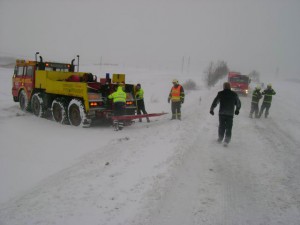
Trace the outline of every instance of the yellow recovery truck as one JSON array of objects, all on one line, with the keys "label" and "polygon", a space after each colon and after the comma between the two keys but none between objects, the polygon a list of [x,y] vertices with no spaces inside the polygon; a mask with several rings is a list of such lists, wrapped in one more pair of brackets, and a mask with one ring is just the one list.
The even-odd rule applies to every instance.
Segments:
[{"label": "yellow recovery truck", "polygon": [[113,92],[119,83],[124,83],[127,95],[126,110],[126,115],[134,115],[136,110],[136,103],[134,97],[134,84],[125,84],[125,74],[113,74],[113,80],[110,79],[109,74],[97,81],[97,77],[91,73],[75,72],[74,59],[70,64],[50,62],[44,62],[40,55],[40,61],[33,61],[17,60],[12,81],[13,84],[12,91],[14,101],[19,102],[21,110],[28,111],[32,111],[33,114],[39,117],[44,117],[49,111],[52,115],[53,119],[57,122],[64,124],[70,124],[76,126],[89,127],[92,121],[98,119],[111,120],[113,109],[112,103],[106,97]]}]

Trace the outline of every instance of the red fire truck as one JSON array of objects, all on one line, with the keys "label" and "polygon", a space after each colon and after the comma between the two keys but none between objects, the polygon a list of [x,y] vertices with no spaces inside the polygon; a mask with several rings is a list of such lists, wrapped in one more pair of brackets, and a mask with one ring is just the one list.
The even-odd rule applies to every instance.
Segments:
[{"label": "red fire truck", "polygon": [[250,79],[248,75],[243,75],[239,72],[229,72],[228,75],[228,82],[230,83],[231,87],[232,90],[239,94],[247,96],[249,92],[249,89]]}]

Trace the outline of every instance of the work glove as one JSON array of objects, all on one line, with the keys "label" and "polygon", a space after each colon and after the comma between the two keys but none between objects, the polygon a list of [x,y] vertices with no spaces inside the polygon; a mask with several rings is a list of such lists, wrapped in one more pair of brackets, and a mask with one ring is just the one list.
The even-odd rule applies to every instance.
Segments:
[{"label": "work glove", "polygon": [[235,115],[239,115],[239,110],[235,110]]},{"label": "work glove", "polygon": [[168,98],[168,103],[170,103],[170,98]]},{"label": "work glove", "polygon": [[185,103],[184,102],[183,98],[181,101],[181,104]]},{"label": "work glove", "polygon": [[214,115],[214,111],[212,110],[210,110],[210,114],[213,115]]}]

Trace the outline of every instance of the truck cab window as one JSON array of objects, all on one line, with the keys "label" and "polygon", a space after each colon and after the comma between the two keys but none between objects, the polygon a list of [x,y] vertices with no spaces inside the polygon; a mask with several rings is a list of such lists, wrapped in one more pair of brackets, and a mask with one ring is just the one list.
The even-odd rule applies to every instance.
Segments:
[{"label": "truck cab window", "polygon": [[17,69],[17,76],[22,76],[23,74],[24,67],[23,66],[19,66]]},{"label": "truck cab window", "polygon": [[26,75],[29,76],[31,76],[32,78],[33,74],[33,66],[27,66],[27,71]]}]

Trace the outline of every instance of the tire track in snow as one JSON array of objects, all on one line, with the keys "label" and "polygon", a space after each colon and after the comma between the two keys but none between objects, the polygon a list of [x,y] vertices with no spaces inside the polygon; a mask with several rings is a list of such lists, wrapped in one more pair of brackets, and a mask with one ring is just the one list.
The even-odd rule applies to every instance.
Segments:
[{"label": "tire track in snow", "polygon": [[[174,162],[170,172],[171,176],[164,181],[169,183],[164,185],[157,183],[156,188],[161,191],[158,193],[153,192],[148,194],[152,197],[150,213],[146,218],[147,223],[144,221],[136,224],[198,224],[202,221],[209,225],[209,218],[204,218],[199,216],[207,213],[211,207],[215,204],[215,200],[214,196],[208,194],[212,186],[218,186],[213,177],[214,172],[211,166],[212,161],[210,160],[212,151],[221,147],[215,142],[216,132],[215,118],[208,119],[210,116],[207,110],[211,103],[207,94],[201,102],[199,107],[191,106],[190,110],[185,109],[189,113],[184,117],[187,119],[184,129],[183,137],[190,137],[190,142],[186,141],[182,143],[192,143],[187,146],[178,145],[179,148],[184,148],[180,157],[174,158]],[[208,137],[213,137],[213,141],[207,141]],[[199,180],[200,185],[194,185]],[[212,144],[216,147],[211,147]]]},{"label": "tire track in snow", "polygon": [[[172,178],[158,200],[156,211],[152,210],[148,224],[183,224],[228,225],[287,224],[300,224],[299,201],[299,184],[299,178],[296,178],[294,183],[285,177],[287,171],[283,168],[284,164],[280,160],[282,155],[276,153],[280,148],[277,141],[287,143],[283,146],[293,150],[297,143],[288,144],[289,137],[280,133],[279,129],[268,134],[258,130],[255,122],[247,117],[250,110],[250,103],[249,98],[244,98],[241,114],[235,121],[234,125],[233,140],[228,149],[207,140],[210,135],[214,136],[217,128],[212,126],[213,122],[206,117],[202,118],[198,130],[198,137],[182,156],[181,163],[174,169]],[[288,166],[288,170],[294,170],[290,174],[295,175],[295,170]],[[291,153],[288,158],[293,157],[296,153]],[[277,128],[270,124],[269,129]]]}]

